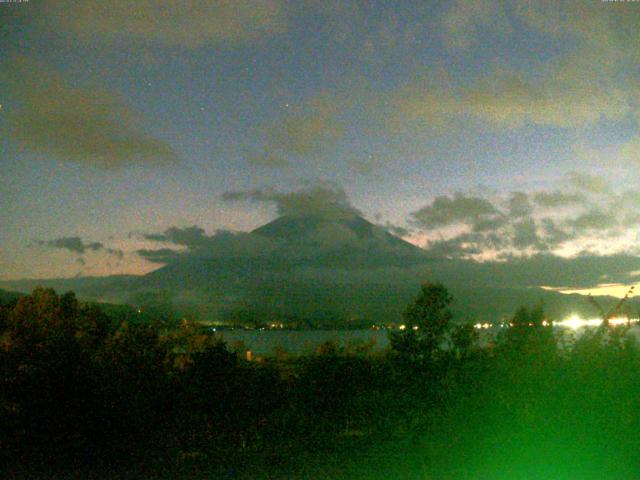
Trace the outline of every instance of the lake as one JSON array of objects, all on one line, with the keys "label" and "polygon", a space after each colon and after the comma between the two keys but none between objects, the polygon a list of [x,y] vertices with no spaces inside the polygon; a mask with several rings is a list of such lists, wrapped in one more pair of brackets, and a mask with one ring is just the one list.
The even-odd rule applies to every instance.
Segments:
[{"label": "lake", "polygon": [[[238,329],[236,330],[225,330],[216,332],[216,336],[224,340],[231,349],[242,350],[251,350],[254,355],[265,356],[272,355],[278,349],[283,349],[288,353],[294,355],[312,354],[318,346],[327,341],[331,341],[340,346],[347,347],[362,344],[370,345],[372,352],[381,352],[389,346],[388,331],[371,329],[351,330],[248,330]],[[556,327],[557,331],[562,332],[566,335],[578,337],[581,333],[590,327],[575,329]],[[494,328],[489,331],[485,330],[481,331],[481,344],[487,341],[501,329]],[[634,325],[628,333],[636,339],[640,341],[640,327]]]},{"label": "lake", "polygon": [[371,345],[372,351],[381,351],[390,346],[386,330],[363,329],[358,330],[238,330],[227,330],[216,332],[216,336],[224,340],[230,348],[235,349],[241,341],[245,350],[251,350],[254,354],[263,356],[273,354],[275,349],[281,348],[290,354],[298,355],[311,353],[321,344],[327,341],[331,341],[341,346],[347,347],[351,345],[362,344]]}]

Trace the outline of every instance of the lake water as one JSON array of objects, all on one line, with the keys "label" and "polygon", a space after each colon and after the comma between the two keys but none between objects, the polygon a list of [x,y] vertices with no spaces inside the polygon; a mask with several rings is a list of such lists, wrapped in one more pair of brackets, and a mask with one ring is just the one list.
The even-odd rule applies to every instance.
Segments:
[{"label": "lake water", "polygon": [[[331,341],[342,347],[347,347],[365,344],[370,346],[372,352],[381,352],[389,347],[388,330],[365,329],[359,330],[238,330],[217,331],[216,335],[227,343],[230,348],[237,350],[251,350],[254,355],[265,356],[273,355],[277,349],[283,349],[288,353],[294,355],[300,355],[313,353],[319,345],[327,341]],[[557,328],[558,331],[575,338],[579,337],[585,328],[574,330],[566,328]],[[489,340],[500,329],[481,330],[481,344]],[[640,342],[640,328],[635,324],[628,333]]]},{"label": "lake water", "polygon": [[256,355],[272,355],[276,349],[282,348],[290,354],[298,355],[312,353],[318,346],[327,341],[332,341],[340,346],[347,347],[362,344],[370,345],[373,351],[381,351],[390,346],[386,330],[363,329],[363,330],[242,330],[226,330],[215,333],[218,337],[223,339],[232,349],[238,349],[240,341],[244,346],[243,350],[250,350]]}]

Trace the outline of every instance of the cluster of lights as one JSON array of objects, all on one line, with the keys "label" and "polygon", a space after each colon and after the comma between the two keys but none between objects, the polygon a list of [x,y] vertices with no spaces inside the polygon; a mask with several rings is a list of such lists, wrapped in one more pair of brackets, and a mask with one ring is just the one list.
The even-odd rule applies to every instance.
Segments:
[{"label": "cluster of lights", "polygon": [[[479,329],[488,329],[493,327],[493,325],[489,323],[478,323],[474,325],[474,328]],[[501,324],[500,326],[502,326]]]},{"label": "cluster of lights", "polygon": [[[586,327],[597,327],[601,325],[603,321],[599,318],[587,319],[582,319],[577,315],[573,315],[564,320],[550,323],[546,320],[542,321],[542,326],[548,326],[551,324],[556,327],[569,328],[575,330]],[[614,326],[631,325],[639,322],[639,319],[632,319],[624,317],[616,317],[608,320],[609,325]],[[514,323],[504,323],[497,325],[485,322],[486,323],[478,323],[474,325],[474,328],[479,329],[489,329],[497,326],[501,328],[508,327],[513,327]],[[529,323],[529,326],[533,326],[533,323]]]},{"label": "cluster of lights", "polygon": [[[565,320],[558,322],[554,322],[555,326],[567,327],[576,330],[583,327],[596,327],[602,325],[602,319],[597,318],[589,319],[581,319],[578,315],[573,315]],[[629,325],[638,323],[639,319],[632,319],[624,317],[615,317],[608,320],[609,325],[614,326]]]},{"label": "cluster of lights", "polygon": [[[399,329],[399,330],[403,331],[407,329],[407,326],[403,324],[398,327]],[[419,326],[415,325],[412,327],[411,328],[415,331],[419,329]]]}]

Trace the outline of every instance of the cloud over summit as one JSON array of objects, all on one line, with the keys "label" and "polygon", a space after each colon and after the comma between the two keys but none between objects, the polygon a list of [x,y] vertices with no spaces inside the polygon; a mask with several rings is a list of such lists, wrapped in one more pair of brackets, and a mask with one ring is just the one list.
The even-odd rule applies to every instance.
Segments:
[{"label": "cloud over summit", "polygon": [[345,191],[338,187],[331,185],[316,185],[290,192],[282,192],[271,190],[254,190],[225,192],[221,198],[228,201],[245,201],[271,203],[275,205],[279,216],[300,216],[317,215],[329,218],[349,217],[362,214],[350,202]]}]

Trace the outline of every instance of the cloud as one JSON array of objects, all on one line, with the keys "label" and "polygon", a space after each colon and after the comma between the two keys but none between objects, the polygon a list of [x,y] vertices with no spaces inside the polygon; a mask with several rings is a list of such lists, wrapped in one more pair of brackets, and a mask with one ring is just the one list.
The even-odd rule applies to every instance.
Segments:
[{"label": "cloud", "polygon": [[530,218],[516,222],[513,226],[514,230],[513,245],[516,249],[524,249],[535,246],[540,247],[540,239],[537,233],[537,227],[535,221]]},{"label": "cloud", "polygon": [[123,0],[113,0],[107,3],[96,0],[56,0],[45,3],[41,17],[44,24],[52,29],[73,34],[83,41],[99,38],[105,42],[121,40],[193,48],[211,44],[235,44],[255,41],[264,36],[277,34],[287,31],[287,0],[213,0],[204,2],[197,0],[174,2],[166,0],[138,0],[134,2]]},{"label": "cloud", "polygon": [[635,227],[640,225],[640,191],[634,190],[625,190],[620,194],[616,195],[612,193],[609,196],[610,202],[607,211],[611,212],[618,220],[620,224],[620,227],[627,228]]},{"label": "cloud", "polygon": [[530,254],[548,250],[549,246],[545,238],[541,237],[538,226],[533,218],[516,218],[500,217],[504,220],[493,228],[488,228],[480,230],[473,228],[469,231],[463,232],[450,237],[430,241],[426,247],[429,253],[436,256],[444,256],[450,258],[473,258],[485,260],[515,253],[522,254]]},{"label": "cloud", "polygon": [[[442,255],[452,258],[466,258],[471,257],[485,259],[509,252],[532,253],[547,250],[550,246],[533,216],[535,212],[528,195],[523,192],[514,192],[508,198],[503,209],[499,209],[486,198],[470,196],[458,193],[453,198],[444,196],[436,198],[431,204],[411,214],[411,222],[420,228],[441,233],[447,231],[447,227],[456,227],[454,235],[449,237],[431,240],[426,247],[432,255]],[[552,232],[557,236],[554,240],[556,245],[561,243],[559,228]],[[459,226],[466,226],[461,232]]]},{"label": "cloud", "polygon": [[499,231],[491,231],[477,232],[473,231],[461,233],[449,238],[441,238],[429,241],[425,247],[431,256],[453,258],[473,258],[486,260],[490,255],[511,247],[511,238],[504,229]]},{"label": "cloud", "polygon": [[578,189],[588,193],[597,194],[607,194],[611,192],[611,188],[608,182],[602,178],[584,173],[580,173],[573,171],[568,176],[569,182]]},{"label": "cloud", "polygon": [[622,226],[629,227],[636,227],[640,225],[640,212],[630,212],[625,215],[621,222]]},{"label": "cloud", "polygon": [[[631,59],[638,59],[637,44],[640,38],[637,26],[640,21],[640,12],[632,2],[578,2],[571,0],[544,0],[533,2],[525,0],[520,0],[516,2],[514,11],[519,18],[533,28],[558,38],[569,37],[579,40],[587,48],[597,50],[602,56],[603,64],[608,64],[620,57]],[[595,69],[601,65],[594,65]]]},{"label": "cloud", "polygon": [[325,151],[336,143],[344,135],[344,126],[338,117],[339,111],[339,100],[327,94],[322,94],[307,103],[298,107],[287,104],[283,105],[284,112],[280,120],[272,120],[272,124],[265,129],[264,140],[261,150],[248,156],[251,163],[272,167],[280,167],[289,165],[293,160],[316,158],[322,155]]},{"label": "cloud", "polygon": [[427,249],[433,254],[441,254],[449,257],[472,258],[483,261],[515,255],[529,255],[542,252],[552,252],[569,255],[584,251],[602,254],[633,251],[633,240],[628,229],[640,223],[640,193],[630,189],[617,195],[611,192],[604,196],[596,193],[606,192],[609,184],[587,174],[574,174],[567,177],[569,181],[592,195],[574,192],[566,193],[561,191],[513,192],[504,199],[496,198],[490,200],[482,196],[474,196],[458,193],[453,197],[444,196],[438,197],[430,204],[411,214],[408,222],[427,232]]},{"label": "cloud", "polygon": [[554,208],[578,205],[582,204],[585,199],[583,195],[575,193],[567,193],[557,190],[558,191],[546,192],[538,192],[534,194],[534,202],[541,207],[550,208]]},{"label": "cloud", "polygon": [[99,242],[91,242],[87,243],[83,242],[81,238],[76,236],[77,237],[66,237],[45,241],[39,240],[35,242],[38,245],[44,246],[52,248],[63,249],[76,253],[83,254],[87,251],[97,251],[103,249],[104,245]]},{"label": "cloud", "polygon": [[124,252],[120,249],[118,249],[106,248],[106,252],[110,254],[110,255],[114,255],[118,260],[122,260],[124,257]]},{"label": "cloud", "polygon": [[573,227],[578,233],[585,233],[595,231],[607,231],[619,225],[616,218],[613,214],[605,212],[597,208],[594,208],[589,211],[567,221],[567,225]]},{"label": "cloud", "polygon": [[[89,252],[103,252],[120,260],[124,259],[124,252],[119,249],[115,249],[107,247],[101,242],[86,242],[76,235],[72,237],[65,237],[49,240],[37,240],[33,243],[36,245],[43,246],[49,248],[66,250],[70,252],[82,255]],[[86,264],[86,260],[79,256],[76,261],[79,264],[84,266]]]},{"label": "cloud", "polygon": [[402,226],[396,225],[389,222],[381,226],[386,229],[390,233],[399,237],[405,237],[409,236],[412,232],[411,230]]},{"label": "cloud", "polygon": [[493,218],[498,212],[494,206],[488,200],[478,197],[469,197],[457,192],[453,198],[446,196],[439,196],[431,204],[411,213],[411,222],[417,226],[429,229],[462,223],[473,223]]},{"label": "cloud", "polygon": [[543,236],[545,244],[550,248],[554,248],[562,244],[575,238],[576,234],[568,231],[561,227],[551,218],[543,218],[541,222],[544,234]]},{"label": "cloud", "polygon": [[225,201],[247,201],[272,203],[276,205],[278,215],[285,216],[297,216],[318,215],[329,218],[340,217],[350,217],[361,213],[352,206],[344,190],[336,186],[326,185],[317,185],[291,192],[284,192],[255,190],[232,192],[225,192],[222,197]]},{"label": "cloud", "polygon": [[594,124],[603,119],[621,119],[634,110],[632,93],[614,84],[605,86],[594,80],[587,67],[567,62],[540,68],[542,73],[535,77],[524,71],[499,67],[490,68],[484,76],[472,79],[467,84],[453,83],[440,84],[427,89],[419,82],[402,90],[394,101],[400,112],[407,118],[428,125],[450,124],[460,120],[481,122],[497,128],[517,129],[529,124],[567,128],[575,128]]},{"label": "cloud", "polygon": [[517,218],[525,217],[529,216],[533,212],[533,208],[530,202],[527,194],[523,192],[512,192],[509,198],[508,203],[508,212],[510,217]]},{"label": "cloud", "polygon": [[349,165],[351,171],[360,176],[366,177],[371,180],[382,180],[383,178],[382,172],[389,171],[384,167],[388,167],[390,160],[386,155],[373,154],[372,153],[364,155],[352,159]]},{"label": "cloud", "polygon": [[232,260],[236,258],[252,259],[271,251],[273,246],[270,240],[250,233],[238,232],[232,232],[224,230],[217,231],[212,235],[207,235],[201,227],[195,225],[190,227],[171,227],[160,233],[151,233],[143,234],[144,239],[153,241],[170,243],[185,248],[177,249],[164,247],[156,249],[139,249],[135,252],[141,257],[153,263],[168,264],[180,259],[189,258],[199,258]]},{"label": "cloud", "polygon": [[443,239],[432,241],[427,244],[426,249],[431,256],[449,258],[466,258],[475,256],[483,253],[483,238],[481,235],[468,233],[462,234],[450,239]]},{"label": "cloud", "polygon": [[497,1],[481,0],[460,0],[455,2],[447,12],[443,21],[445,38],[452,46],[465,49],[480,44],[483,40],[478,33],[493,33],[497,31],[503,35],[515,31],[512,27],[515,23],[551,38],[563,41],[572,40],[586,50],[596,51],[602,58],[602,65],[593,65],[599,69],[620,57],[631,59],[638,58],[637,44],[640,38],[637,26],[640,22],[640,12],[632,2],[584,2],[572,0],[538,0],[534,2],[527,0]]},{"label": "cloud", "polygon": [[375,3],[358,0],[324,0],[319,2],[312,0],[307,2],[317,16],[322,19],[322,31],[333,44],[335,54],[349,61],[349,64],[363,63],[375,67],[397,59],[399,54],[412,51],[413,47],[420,46],[431,28],[431,10],[428,6],[417,3],[411,6],[411,19],[403,18],[393,3]]},{"label": "cloud", "polygon": [[240,255],[254,256],[268,249],[268,243],[247,233],[236,233],[224,230],[218,231],[209,237],[201,227],[195,225],[188,227],[171,227],[160,233],[151,233],[143,234],[144,239],[153,241],[170,243],[185,248],[181,250],[167,248],[153,249],[141,249],[136,252],[144,258],[155,263],[168,263],[180,258],[190,255],[202,256],[210,258],[229,257]]},{"label": "cloud", "polygon": [[182,252],[178,250],[166,248],[162,248],[160,249],[138,249],[136,252],[139,256],[150,262],[154,263],[165,264],[170,263],[174,261],[183,256]]},{"label": "cloud", "polygon": [[167,242],[193,249],[204,246],[210,243],[211,237],[206,236],[204,229],[195,225],[194,226],[181,228],[179,227],[171,227],[160,234],[143,234],[143,238],[154,241]]},{"label": "cloud", "polygon": [[490,232],[495,231],[499,229],[503,226],[507,224],[509,220],[505,215],[500,214],[496,214],[491,216],[484,216],[476,218],[473,222],[472,227],[472,231],[478,233]]},{"label": "cloud", "polygon": [[23,58],[14,59],[10,69],[0,79],[6,81],[8,93],[17,101],[5,109],[10,128],[10,138],[24,149],[54,157],[60,160],[106,168],[116,168],[138,163],[156,165],[177,161],[177,154],[167,143],[139,129],[140,120],[137,114],[111,93],[94,87],[79,87],[69,78],[51,69],[48,65]]},{"label": "cloud", "polygon": [[626,142],[621,145],[619,149],[618,155],[621,160],[631,165],[640,166],[640,135],[632,138]]},{"label": "cloud", "polygon": [[482,0],[460,0],[450,4],[441,21],[445,44],[464,53],[476,47],[482,51],[487,42],[495,42],[495,36],[507,37],[512,31],[522,35],[523,27],[545,37],[546,45],[557,47],[559,55],[545,55],[534,65],[523,68],[508,66],[501,59],[483,67],[479,75],[454,76],[441,74],[435,69],[428,69],[410,85],[403,87],[392,96],[391,103],[396,106],[397,115],[428,128],[439,127],[446,132],[461,121],[474,122],[497,129],[518,129],[530,124],[570,129],[596,125],[603,120],[622,120],[631,115],[638,116],[638,96],[635,78],[630,74],[640,58],[640,54],[636,46],[639,41],[640,10],[633,5],[613,5],[605,2],[545,1],[517,0],[513,2]]},{"label": "cloud", "polygon": [[445,42],[450,48],[466,50],[479,41],[480,31],[490,31],[494,34],[506,35],[511,32],[513,28],[500,2],[495,0],[459,0],[453,2],[443,18],[443,33]]}]

